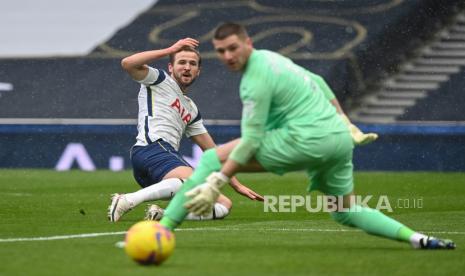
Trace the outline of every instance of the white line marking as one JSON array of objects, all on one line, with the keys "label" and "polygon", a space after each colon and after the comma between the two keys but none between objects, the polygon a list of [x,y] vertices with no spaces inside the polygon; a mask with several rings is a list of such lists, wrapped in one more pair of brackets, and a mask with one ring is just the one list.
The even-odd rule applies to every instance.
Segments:
[{"label": "white line marking", "polygon": [[16,196],[20,197],[27,196],[32,196],[32,194],[30,193],[0,193],[0,196]]},{"label": "white line marking", "polygon": [[[234,228],[222,227],[203,227],[199,228],[182,228],[176,229],[176,232],[184,232],[207,231],[213,232],[222,231],[245,231],[268,232],[335,232],[361,232],[361,230],[341,229],[326,229],[304,228],[266,228],[260,229],[244,228],[232,227]],[[82,234],[68,235],[64,235],[45,237],[14,238],[0,239],[0,243],[13,242],[39,241],[60,240],[82,238],[88,238],[104,236],[124,235],[127,231],[121,231],[117,232],[112,232],[92,233]],[[462,235],[465,235],[465,232],[457,231],[422,231],[422,232],[430,234]]]},{"label": "white line marking", "polygon": [[102,236],[121,235],[125,234],[127,232],[125,231],[119,231],[121,232],[117,232],[95,233],[82,234],[70,235],[62,235],[58,236],[42,237],[20,238],[18,238],[0,239],[0,242],[12,242],[31,241],[38,241],[59,240],[68,239],[81,238],[85,238]]}]

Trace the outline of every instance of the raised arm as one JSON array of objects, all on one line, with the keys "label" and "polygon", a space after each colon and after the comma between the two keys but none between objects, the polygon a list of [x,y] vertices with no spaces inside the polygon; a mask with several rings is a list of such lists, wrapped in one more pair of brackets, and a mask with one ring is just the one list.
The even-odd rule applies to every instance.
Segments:
[{"label": "raised arm", "polygon": [[122,59],[121,65],[126,72],[135,80],[143,80],[147,76],[148,72],[148,64],[152,62],[176,52],[184,46],[189,46],[194,48],[198,46],[199,42],[192,38],[185,38],[178,41],[171,46],[163,49],[146,51],[137,53]]}]

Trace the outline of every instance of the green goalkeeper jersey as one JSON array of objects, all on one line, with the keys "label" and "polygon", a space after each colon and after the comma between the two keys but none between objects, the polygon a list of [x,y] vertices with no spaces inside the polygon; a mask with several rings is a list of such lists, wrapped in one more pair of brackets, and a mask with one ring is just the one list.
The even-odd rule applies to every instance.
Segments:
[{"label": "green goalkeeper jersey", "polygon": [[[290,143],[317,138],[321,138],[330,134],[348,131],[347,127],[338,115],[334,106],[328,101],[335,97],[329,88],[321,77],[312,73],[283,56],[271,51],[254,49],[249,58],[240,83],[240,95],[243,106],[241,125],[241,142],[231,153],[230,158],[241,164],[247,163],[249,159],[253,157],[259,148],[262,140],[269,131],[285,128],[294,139]],[[275,147],[282,147],[281,143]]]}]

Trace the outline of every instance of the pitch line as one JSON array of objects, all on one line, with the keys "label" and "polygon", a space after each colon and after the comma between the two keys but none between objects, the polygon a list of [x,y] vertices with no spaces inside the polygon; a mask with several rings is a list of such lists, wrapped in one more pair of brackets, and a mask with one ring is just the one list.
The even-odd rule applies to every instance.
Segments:
[{"label": "pitch line", "polygon": [[104,236],[118,235],[122,235],[126,233],[126,231],[121,231],[119,232],[115,232],[93,233],[82,234],[68,235],[51,236],[47,237],[40,237],[20,238],[16,238],[0,239],[0,243],[3,242],[11,242],[32,241],[39,241],[60,240],[69,239],[82,238],[86,238]]},{"label": "pitch line", "polygon": [[[293,231],[304,232],[302,231],[311,232],[354,232],[358,230],[331,229],[308,229],[274,228],[267,228],[258,230],[256,229],[229,228],[210,227],[206,228],[184,228],[176,229],[176,232],[202,231]],[[112,232],[92,233],[82,234],[68,235],[64,235],[44,237],[15,238],[0,239],[0,242],[10,242],[33,241],[38,241],[61,240],[67,239],[86,238],[105,236],[122,235],[126,233],[126,231],[121,231],[117,232]]]},{"label": "pitch line", "polygon": [[[214,232],[229,231],[245,231],[268,232],[361,232],[361,230],[339,229],[327,229],[305,228],[265,228],[261,229],[243,228],[233,227],[235,228],[215,227],[202,227],[200,228],[184,228],[176,229],[176,232],[184,232],[207,231]],[[41,241],[60,240],[83,238],[88,238],[104,236],[124,235],[127,231],[119,231],[117,232],[112,232],[90,233],[85,234],[65,235],[61,235],[45,237],[35,237],[13,238],[0,239],[0,243],[17,242]],[[455,231],[422,231],[429,234],[438,234],[461,235],[465,235],[465,232]]]}]

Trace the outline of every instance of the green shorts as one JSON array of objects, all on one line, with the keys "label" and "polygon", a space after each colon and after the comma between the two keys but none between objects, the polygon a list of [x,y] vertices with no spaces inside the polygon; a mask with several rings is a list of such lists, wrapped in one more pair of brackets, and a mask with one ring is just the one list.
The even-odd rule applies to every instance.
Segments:
[{"label": "green shorts", "polygon": [[299,138],[298,136],[289,134],[286,129],[277,129],[267,133],[260,146],[255,156],[258,162],[268,171],[281,175],[287,172],[305,170],[308,174],[310,180],[309,191],[318,190],[328,195],[346,195],[353,191],[353,167],[352,160],[354,144],[349,132],[332,133],[322,137],[316,138]]}]

